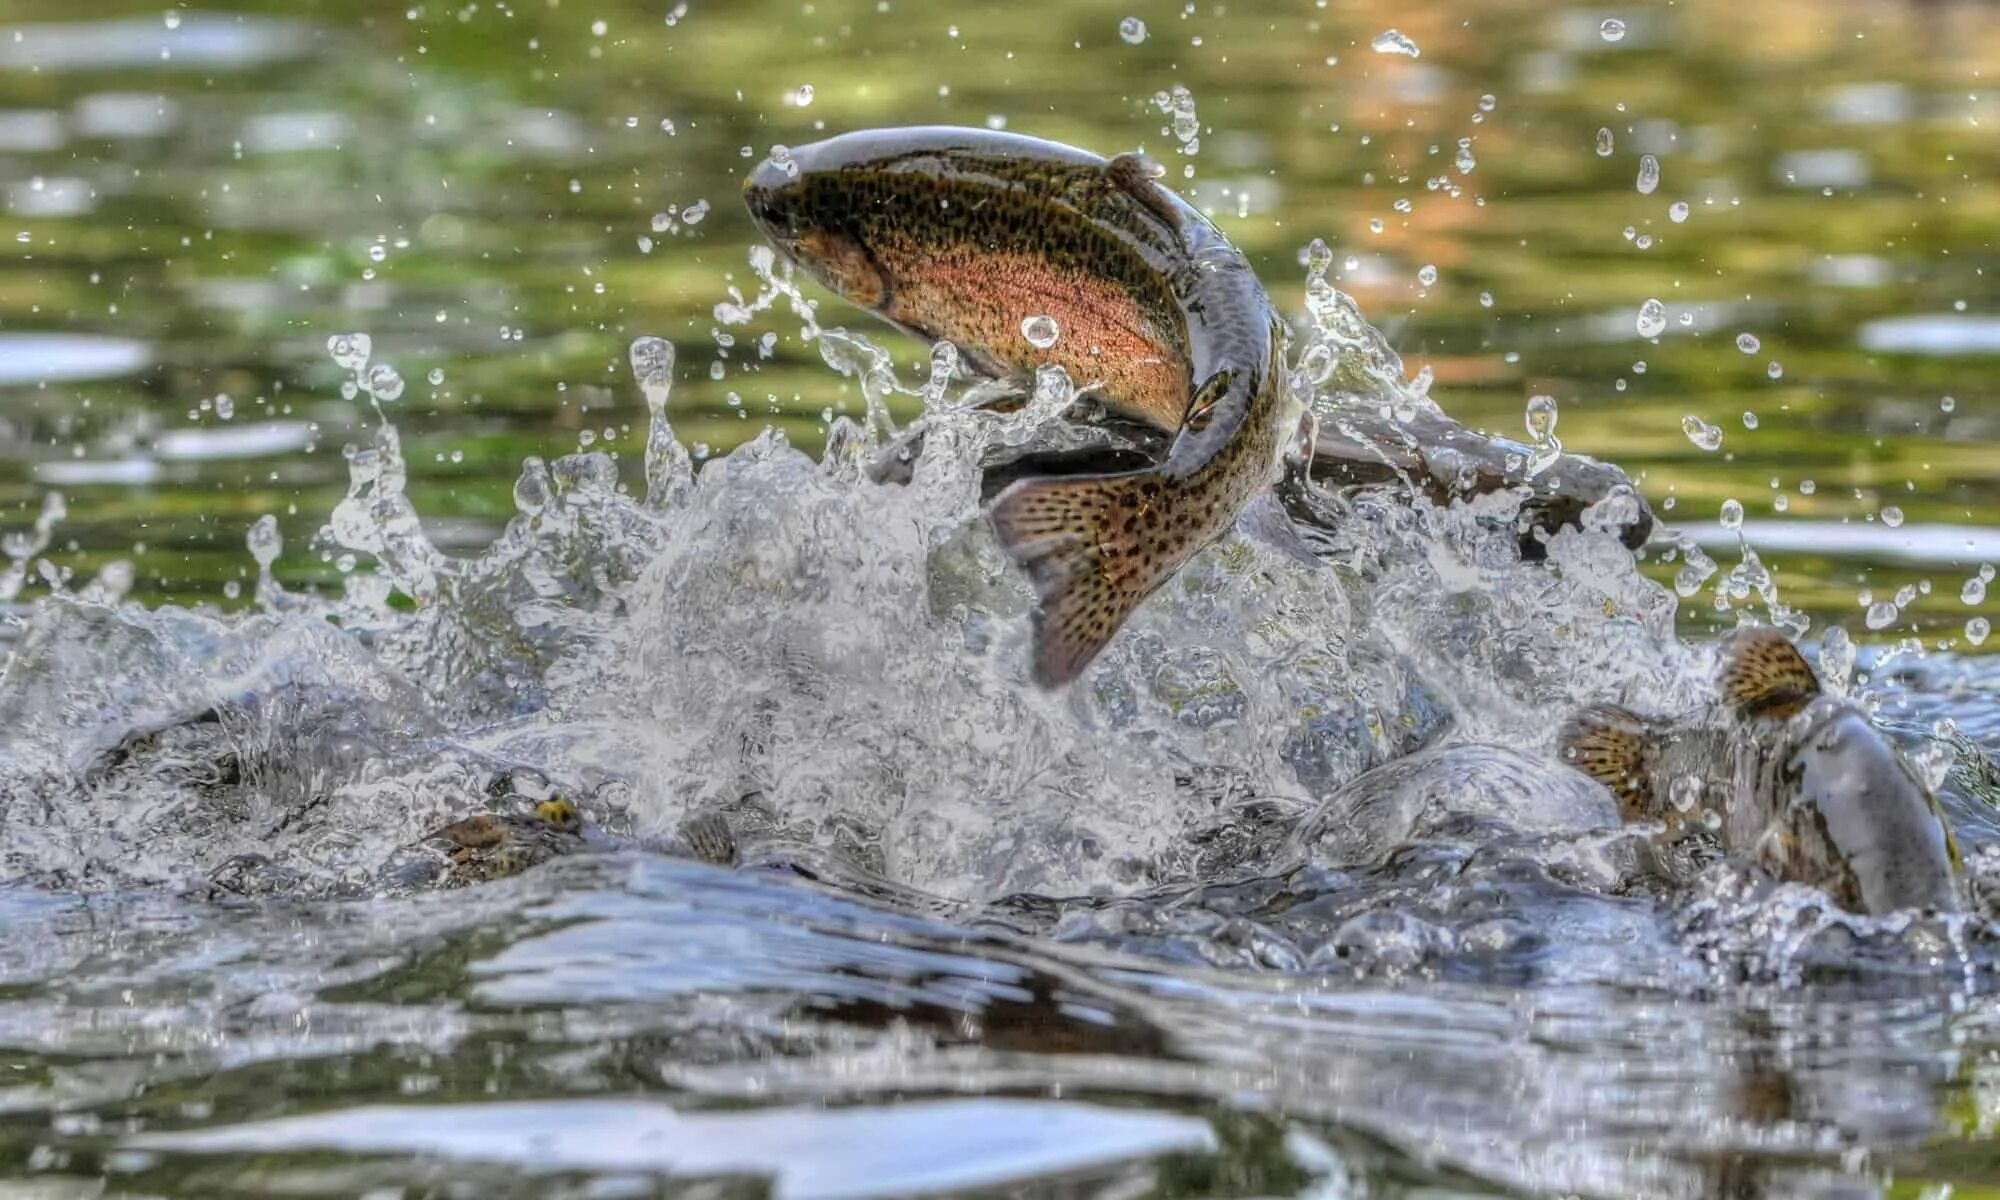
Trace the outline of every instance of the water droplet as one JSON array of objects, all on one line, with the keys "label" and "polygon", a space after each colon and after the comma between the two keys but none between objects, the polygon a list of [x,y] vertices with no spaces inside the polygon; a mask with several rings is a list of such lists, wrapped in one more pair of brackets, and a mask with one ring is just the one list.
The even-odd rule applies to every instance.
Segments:
[{"label": "water droplet", "polygon": [[1060,327],[1055,318],[1045,315],[1031,315],[1023,320],[1020,327],[1023,336],[1034,347],[1045,350],[1054,346],[1060,338]]},{"label": "water droplet", "polygon": [[1873,631],[1879,631],[1893,624],[1899,614],[1899,610],[1893,602],[1884,600],[1872,603],[1867,608],[1864,620],[1866,627]]},{"label": "water droplet", "polygon": [[1493,112],[1497,105],[1497,96],[1489,93],[1481,96],[1478,102],[1478,108],[1481,113],[1488,113]]},{"label": "water droplet", "polygon": [[1769,378],[1774,380],[1782,378],[1784,374],[1784,369],[1781,363],[1775,360],[1773,360],[1767,364],[1766,372]]},{"label": "water droplet", "polygon": [[1879,513],[1879,517],[1888,528],[1899,528],[1904,522],[1904,514],[1899,507],[1891,505],[1882,507]]},{"label": "water droplet", "polygon": [[1688,218],[1690,211],[1689,207],[1685,202],[1677,201],[1670,205],[1668,212],[1670,220],[1676,224],[1684,223]]},{"label": "water droplet", "polygon": [[1799,482],[1798,489],[1799,493],[1804,496],[1810,496],[1816,493],[1816,484],[1814,480],[1810,479],[1804,479]]},{"label": "water droplet", "polygon": [[367,255],[370,260],[376,263],[380,263],[385,261],[388,253],[386,245],[377,244],[369,247]]},{"label": "water droplet", "polygon": [[1491,308],[1495,305],[1495,300],[1491,292],[1481,292],[1478,298],[1480,305],[1484,308]]},{"label": "water droplet", "polygon": [[1723,437],[1723,432],[1720,427],[1706,422],[1696,415],[1690,414],[1683,417],[1682,426],[1684,433],[1693,444],[1704,451],[1714,451],[1719,448]]},{"label": "water droplet", "polygon": [[1120,21],[1119,34],[1122,40],[1128,44],[1136,45],[1145,42],[1148,33],[1147,26],[1143,20],[1135,16],[1129,16]]},{"label": "water droplet", "polygon": [[1675,778],[1670,785],[1669,792],[1670,802],[1675,809],[1683,813],[1692,812],[1699,803],[1703,789],[1699,776],[1683,775]]},{"label": "water droplet", "polygon": [[251,554],[261,569],[269,568],[282,551],[283,540],[274,517],[270,515],[263,515],[253,524],[248,533],[246,541]]},{"label": "water droplet", "polygon": [[228,394],[220,394],[215,397],[213,404],[214,410],[219,419],[227,421],[233,418],[234,409],[233,400]]},{"label": "water droplet", "polygon": [[1600,24],[1600,36],[1608,43],[1615,43],[1620,41],[1626,36],[1627,27],[1625,22],[1617,18],[1607,18]]},{"label": "water droplet", "polygon": [[1742,504],[1734,498],[1729,498],[1723,502],[1720,509],[1719,522],[1725,529],[1736,530],[1740,529],[1744,518],[1744,510]]},{"label": "water droplet", "polygon": [[366,365],[372,350],[372,340],[368,334],[355,333],[331,336],[328,340],[328,350],[335,363],[344,369],[358,371]]},{"label": "water droplet", "polygon": [[1615,152],[1615,138],[1612,130],[1607,127],[1601,127],[1597,132],[1595,144],[1596,152],[1600,157],[1609,157]]},{"label": "water droplet", "polygon": [[787,102],[796,107],[803,108],[811,105],[815,95],[815,88],[809,83],[803,83],[787,95]]},{"label": "water droplet", "polygon": [[386,363],[379,363],[368,369],[366,381],[366,390],[379,401],[392,402],[400,398],[404,390],[404,381],[394,367]]},{"label": "water droplet", "polygon": [[1750,430],[1756,430],[1759,426],[1760,420],[1758,414],[1753,411],[1745,411],[1742,415],[1742,423],[1745,429]]},{"label": "water droplet", "polygon": [[1659,336],[1666,329],[1666,312],[1663,303],[1656,298],[1648,298],[1640,307],[1636,320],[1636,329],[1641,337],[1650,338]]},{"label": "water droplet", "polygon": [[1640,159],[1636,182],[1637,191],[1643,195],[1651,195],[1657,188],[1660,181],[1660,167],[1657,157],[1651,154],[1643,154]]},{"label": "water droplet", "polygon": [[1761,342],[1753,333],[1743,332],[1736,337],[1735,344],[1739,351],[1747,355],[1757,354],[1761,347]]},{"label": "water droplet", "polygon": [[1967,580],[1962,587],[1960,595],[1961,602],[1968,606],[1975,606],[1984,602],[1987,590],[1987,581],[1976,575]]},{"label": "water droplet", "polygon": [[426,378],[428,382],[431,386],[437,386],[442,385],[445,380],[445,373],[442,368],[434,367],[427,373]]},{"label": "water droplet", "polygon": [[709,203],[704,199],[698,199],[681,211],[680,217],[683,223],[689,226],[695,225],[701,222],[709,212]]},{"label": "water droplet", "polygon": [[662,118],[659,123],[659,127],[663,133],[669,136],[673,136],[677,134],[677,127],[675,122],[670,118]]},{"label": "water droplet", "polygon": [[1431,264],[1427,264],[1419,269],[1417,277],[1420,283],[1426,287],[1432,286],[1436,283],[1438,276],[1437,268]]},{"label": "water droplet", "polygon": [[1543,443],[1553,437],[1559,418],[1558,403],[1552,395],[1535,395],[1529,399],[1525,412],[1525,427],[1532,440]]},{"label": "water droplet", "polygon": [[1370,45],[1376,53],[1405,56],[1414,59],[1420,57],[1420,49],[1414,41],[1396,29],[1392,28],[1377,34]]},{"label": "water droplet", "polygon": [[1965,623],[1965,636],[1968,642],[1975,646],[1982,644],[1990,636],[1991,628],[1989,620],[1984,617],[1972,617]]},{"label": "water droplet", "polygon": [[1470,175],[1475,167],[1479,166],[1479,160],[1472,156],[1472,139],[1468,137],[1458,138],[1458,155],[1452,159],[1452,165],[1458,168],[1459,175]]}]

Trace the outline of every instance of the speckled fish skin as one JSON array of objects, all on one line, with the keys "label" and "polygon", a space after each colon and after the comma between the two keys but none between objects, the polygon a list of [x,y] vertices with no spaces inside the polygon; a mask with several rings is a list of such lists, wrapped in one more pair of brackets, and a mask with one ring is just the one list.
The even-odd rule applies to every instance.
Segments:
[{"label": "speckled fish skin", "polygon": [[1675,827],[1685,818],[1670,802],[1676,780],[1695,779],[1701,784],[1701,803],[1720,814],[1719,842],[1753,857],[1778,877],[1822,887],[1850,910],[1874,914],[1909,908],[1956,912],[1964,907],[1959,852],[1941,807],[1898,752],[1853,701],[1825,694],[1801,655],[1774,630],[1739,632],[1723,650],[1723,709],[1676,719],[1643,717],[1613,705],[1596,705],[1572,717],[1558,737],[1561,756],[1611,788],[1628,820],[1662,820]]},{"label": "speckled fish skin", "polygon": [[[926,127],[853,133],[791,150],[788,163],[766,162],[746,182],[746,204],[778,250],[844,297],[920,337],[952,341],[989,374],[1020,375],[1054,362],[1116,411],[1177,435],[1165,457],[1151,468],[1130,472],[1018,480],[995,500],[991,517],[1002,543],[1038,586],[1035,678],[1048,687],[1077,676],[1141,602],[1197,551],[1229,530],[1243,506],[1272,481],[1296,415],[1282,367],[1283,326],[1246,260],[1202,214],[1153,181],[1137,156],[1102,157],[1040,139],[982,130]],[[1024,319],[1053,316],[1062,331],[1055,345],[1038,349],[1021,332]]]}]

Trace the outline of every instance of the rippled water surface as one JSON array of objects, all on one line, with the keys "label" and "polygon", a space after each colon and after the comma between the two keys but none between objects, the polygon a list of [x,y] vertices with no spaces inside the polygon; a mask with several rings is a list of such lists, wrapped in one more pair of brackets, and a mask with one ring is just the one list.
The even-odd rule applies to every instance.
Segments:
[{"label": "rippled water surface", "polygon": [[[2000,9],[1981,3],[1368,4],[461,3],[106,6],[15,0],[0,15],[0,1189],[29,1195],[790,1196],[2000,1195],[2000,891],[2000,669],[1982,654],[1996,546]],[[1066,380],[1009,416],[966,411],[968,380],[753,254],[738,181],[770,148],[861,125],[995,124],[1109,151],[1143,145],[1254,259],[1307,353],[1330,356],[1313,402],[1442,408],[1508,436],[1552,398],[1563,445],[1625,466],[1666,526],[1634,561],[1608,512],[1522,563],[1506,497],[1448,511],[1367,494],[1302,536],[1273,504],[1193,561],[1074,688],[1045,694],[1026,682],[1027,591],[981,522],[979,463],[1058,431]],[[1972,912],[1860,917],[1726,855],[1675,861],[1552,754],[1561,719],[1606,697],[1654,713],[1713,703],[1714,634],[1746,619],[1783,623],[1933,783],[1967,857]],[[497,865],[427,835],[482,811],[515,818],[523,854]],[[871,480],[886,437],[926,412],[926,443],[906,485]],[[527,815],[559,796],[584,822],[559,838]]]}]

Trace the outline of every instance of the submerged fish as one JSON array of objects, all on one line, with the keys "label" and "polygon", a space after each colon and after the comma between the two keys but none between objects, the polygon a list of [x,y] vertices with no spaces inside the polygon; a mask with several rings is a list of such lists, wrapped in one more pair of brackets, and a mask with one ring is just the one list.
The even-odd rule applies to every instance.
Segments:
[{"label": "submerged fish", "polygon": [[745,185],[746,203],[765,234],[786,256],[848,300],[925,339],[953,341],[980,370],[999,376],[1026,374],[1045,364],[1060,365],[1115,413],[1176,435],[1162,459],[1135,470],[1019,479],[995,500],[990,515],[1002,544],[1038,587],[1034,675],[1046,687],[1076,678],[1136,607],[1197,551],[1226,532],[1247,503],[1273,481],[1297,416],[1282,362],[1283,327],[1247,261],[1203,215],[1159,184],[1137,154],[1107,159],[1049,141],[981,130],[929,127],[852,133],[792,150],[762,165]]},{"label": "submerged fish", "polygon": [[1607,703],[1575,713],[1558,735],[1561,757],[1611,790],[1628,820],[1661,820],[1674,829],[1704,808],[1717,818],[1714,831],[1724,847],[1747,853],[1776,877],[1821,886],[1851,910],[1874,913],[1914,907],[1956,912],[1963,907],[1959,848],[1935,798],[1857,704],[1825,693],[1800,651],[1774,629],[1740,631],[1725,645],[1719,678],[1723,708],[1677,721],[1649,718]]}]

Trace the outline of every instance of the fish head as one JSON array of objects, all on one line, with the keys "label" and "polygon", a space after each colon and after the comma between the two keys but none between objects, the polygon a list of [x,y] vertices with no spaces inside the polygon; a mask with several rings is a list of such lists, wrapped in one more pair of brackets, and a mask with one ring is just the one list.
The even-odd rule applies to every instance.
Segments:
[{"label": "fish head", "polygon": [[744,183],[745,204],[761,233],[784,256],[847,301],[879,313],[887,307],[892,289],[888,278],[854,220],[854,197],[839,185],[837,170],[815,164],[802,151],[766,159]]},{"label": "fish head", "polygon": [[1848,880],[1861,910],[1875,914],[1909,908],[1954,911],[1964,907],[1960,892],[1961,867],[1955,839],[1934,796],[1897,749],[1851,700],[1821,695],[1785,723],[1778,756],[1784,767],[1776,777],[1792,786],[1759,798],[1773,803],[1775,820],[1805,876]]}]

